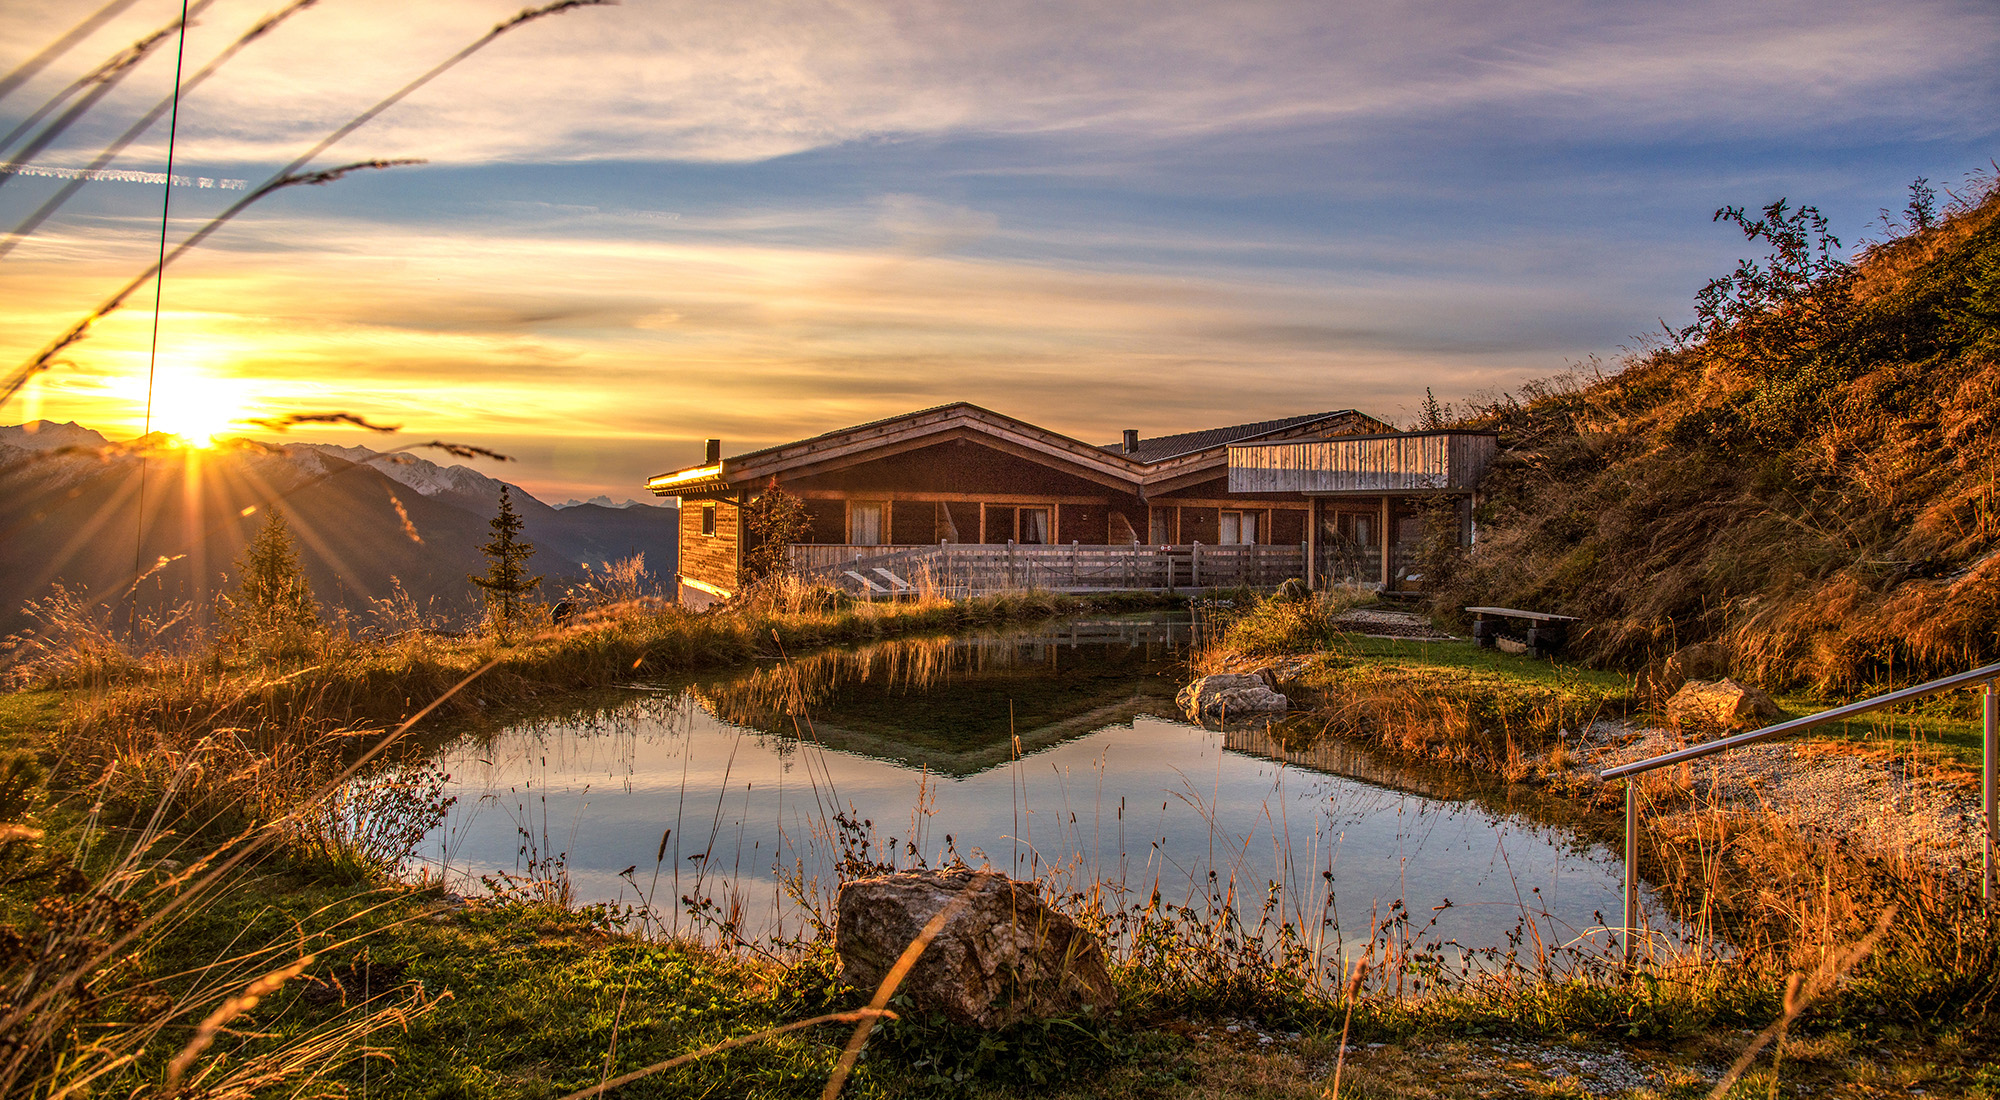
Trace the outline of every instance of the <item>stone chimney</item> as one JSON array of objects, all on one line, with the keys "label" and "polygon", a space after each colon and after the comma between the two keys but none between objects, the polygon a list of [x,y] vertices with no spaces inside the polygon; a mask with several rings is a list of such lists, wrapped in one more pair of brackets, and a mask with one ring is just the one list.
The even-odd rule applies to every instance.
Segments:
[{"label": "stone chimney", "polygon": [[703,465],[715,465],[721,461],[721,440],[716,438],[710,438],[705,441]]},{"label": "stone chimney", "polygon": [[1126,429],[1123,433],[1123,448],[1125,453],[1130,454],[1137,453],[1140,433],[1135,429]]}]

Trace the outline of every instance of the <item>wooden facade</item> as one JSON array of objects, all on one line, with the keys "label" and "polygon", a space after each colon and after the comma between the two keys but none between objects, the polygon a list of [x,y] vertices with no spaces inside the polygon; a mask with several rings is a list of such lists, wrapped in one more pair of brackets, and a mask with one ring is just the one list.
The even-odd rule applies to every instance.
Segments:
[{"label": "wooden facade", "polygon": [[1308,442],[1263,442],[1230,446],[1228,484],[1231,491],[1241,493],[1374,494],[1471,493],[1498,450],[1496,432],[1433,431],[1367,436]]},{"label": "wooden facade", "polygon": [[740,574],[744,547],[741,532],[741,507],[729,501],[693,501],[681,510],[679,546],[681,583],[709,597],[726,599],[737,588],[734,579]]},{"label": "wooden facade", "polygon": [[[1395,582],[1401,537],[1420,512],[1408,496],[1457,491],[1490,457],[1491,436],[1452,433],[1480,441],[1462,444],[1434,432],[1394,436],[1380,420],[1349,410],[1144,439],[1129,431],[1122,445],[1095,446],[962,402],[727,458],[712,440],[702,464],[654,477],[650,490],[682,499],[681,596],[694,604],[740,591],[748,536],[740,524],[741,509],[773,484],[804,501],[809,525],[806,545],[794,547],[795,563],[811,569],[834,566],[828,577],[863,594],[872,585],[897,585],[869,570],[924,558],[937,570],[953,559],[963,588],[1002,575],[1039,587],[1156,587],[1223,583],[1225,554],[1212,553],[1206,577],[1193,567],[1189,548],[1270,547],[1285,553],[1244,556],[1230,574],[1259,585],[1287,559],[1295,577]],[[1081,547],[1153,547],[1142,569],[1137,557],[1083,553]],[[939,547],[1019,547],[1013,556],[927,553]],[[1349,466],[1381,475],[1336,490],[1330,479]]]}]

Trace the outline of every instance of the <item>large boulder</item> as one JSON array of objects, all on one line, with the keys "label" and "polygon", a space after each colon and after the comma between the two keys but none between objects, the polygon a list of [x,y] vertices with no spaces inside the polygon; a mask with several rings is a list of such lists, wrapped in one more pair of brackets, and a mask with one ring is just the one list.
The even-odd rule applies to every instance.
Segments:
[{"label": "large boulder", "polygon": [[1016,882],[997,872],[959,869],[936,872],[908,872],[847,882],[841,886],[837,903],[836,949],[844,982],[872,993],[933,916],[962,897],[963,901],[897,988],[920,1012],[941,1015],[955,1022],[986,1028],[1002,1028],[1023,1018],[1074,1015],[1086,1009],[1102,1012],[1115,1007],[1115,995],[1101,945],[1074,921],[1044,905],[1032,883]]},{"label": "large boulder", "polygon": [[1667,700],[1690,680],[1716,680],[1728,677],[1731,663],[1729,650],[1716,642],[1701,642],[1684,646],[1664,658],[1649,663],[1641,673],[1641,689],[1655,705]]},{"label": "large boulder", "polygon": [[1177,697],[1177,702],[1185,713],[1195,720],[1236,718],[1285,712],[1289,706],[1287,698],[1275,689],[1269,672],[1248,674],[1218,674],[1201,677],[1183,688]]},{"label": "large boulder", "polygon": [[1783,712],[1769,696],[1758,688],[1724,678],[1719,680],[1689,680],[1668,700],[1665,709],[1670,723],[1678,730],[1706,732],[1748,730],[1783,717]]}]

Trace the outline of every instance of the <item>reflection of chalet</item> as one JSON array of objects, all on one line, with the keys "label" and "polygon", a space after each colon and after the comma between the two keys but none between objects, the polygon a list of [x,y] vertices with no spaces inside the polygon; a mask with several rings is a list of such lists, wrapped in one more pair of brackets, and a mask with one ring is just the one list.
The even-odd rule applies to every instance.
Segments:
[{"label": "reflection of chalet", "polygon": [[[1292,554],[1288,575],[1325,571],[1306,566],[1322,557],[1348,574],[1359,574],[1365,562],[1316,552],[1343,539],[1377,550],[1422,496],[1464,491],[1484,458],[1458,459],[1478,450],[1452,441],[1418,444],[1410,456],[1401,440],[1425,440],[1431,436],[1385,436],[1387,424],[1350,409],[1152,438],[1127,430],[1123,443],[1097,447],[967,403],[939,407],[726,458],[711,439],[702,465],[658,475],[648,485],[658,495],[682,498],[681,583],[690,601],[733,594],[745,582],[740,509],[774,484],[804,501],[812,525],[794,560],[811,566],[1003,547],[1022,562],[1048,564],[1067,552],[1074,573],[1109,577],[1114,569],[1083,569],[1077,560],[1103,561],[1107,552],[1088,548],[1141,548],[1151,556],[1143,570],[1133,549],[1121,583],[1094,586],[1158,586],[1158,572],[1145,572],[1166,560],[1165,585],[1221,583],[1220,563],[1252,561],[1254,546]],[[1240,486],[1235,460],[1253,456],[1275,475],[1315,460],[1277,449],[1353,440],[1356,471],[1373,474],[1382,463],[1415,477],[1371,482],[1277,484],[1276,476]],[[1372,511],[1357,525],[1349,499],[1367,493]],[[1174,573],[1177,552],[1194,570]],[[1210,564],[1209,582],[1199,578],[1205,550]],[[1048,572],[1010,572],[1009,576],[1055,577]],[[1429,459],[1426,447],[1442,448],[1442,460]]]}]

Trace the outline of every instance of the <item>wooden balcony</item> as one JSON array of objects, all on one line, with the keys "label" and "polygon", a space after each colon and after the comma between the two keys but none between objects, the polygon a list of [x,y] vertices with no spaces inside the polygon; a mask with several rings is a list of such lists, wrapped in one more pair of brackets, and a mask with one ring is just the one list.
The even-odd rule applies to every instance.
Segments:
[{"label": "wooden balcony", "polygon": [[1317,495],[1352,495],[1470,493],[1498,451],[1496,433],[1443,431],[1238,445],[1228,447],[1228,491],[1232,493],[1301,493]]}]

